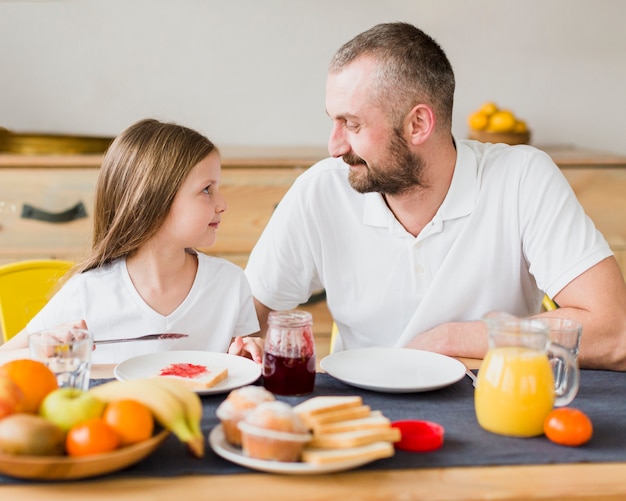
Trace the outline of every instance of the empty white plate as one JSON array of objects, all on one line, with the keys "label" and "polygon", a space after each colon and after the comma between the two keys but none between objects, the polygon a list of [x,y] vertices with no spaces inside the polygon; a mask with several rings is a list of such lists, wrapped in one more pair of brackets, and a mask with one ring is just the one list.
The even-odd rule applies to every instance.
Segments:
[{"label": "empty white plate", "polygon": [[327,373],[343,382],[353,386],[374,391],[394,393],[430,391],[450,385],[464,378],[466,368],[463,363],[453,358],[435,353],[413,349],[373,347],[336,352],[322,359],[320,365]]}]

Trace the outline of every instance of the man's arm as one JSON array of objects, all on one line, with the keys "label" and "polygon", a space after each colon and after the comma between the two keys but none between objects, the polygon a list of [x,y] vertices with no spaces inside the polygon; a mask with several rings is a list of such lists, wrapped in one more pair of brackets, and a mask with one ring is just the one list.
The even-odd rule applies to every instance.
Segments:
[{"label": "man's arm", "polygon": [[[614,257],[608,257],[572,281],[557,294],[554,299],[561,308],[536,315],[569,318],[579,321],[583,326],[579,358],[579,365],[583,368],[590,368],[626,371],[626,283]],[[417,336],[406,345],[411,348],[433,351],[456,357],[484,358],[487,348],[487,330],[483,321],[445,323]]]},{"label": "man's arm", "polygon": [[555,296],[554,301],[561,307],[557,310],[544,313],[540,316],[549,316],[571,318],[580,322],[583,326],[579,358],[580,367],[626,371],[626,283],[614,257],[610,257],[597,264],[572,281]]},{"label": "man's arm", "polygon": [[267,323],[269,314],[272,310],[260,302],[254,297],[254,303],[260,327],[259,335],[264,339],[266,334],[268,325]]}]

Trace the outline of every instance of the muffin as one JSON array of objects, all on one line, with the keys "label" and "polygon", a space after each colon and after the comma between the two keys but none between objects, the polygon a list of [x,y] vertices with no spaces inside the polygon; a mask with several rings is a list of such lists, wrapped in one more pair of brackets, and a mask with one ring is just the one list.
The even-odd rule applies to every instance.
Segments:
[{"label": "muffin", "polygon": [[241,446],[241,433],[237,425],[242,418],[249,412],[261,403],[275,400],[274,395],[263,387],[259,386],[246,386],[231,391],[228,396],[220,405],[216,410],[216,415],[221,422],[226,441],[232,445]]},{"label": "muffin", "polygon": [[303,447],[313,438],[300,419],[295,413],[290,405],[280,401],[273,401],[260,404],[251,411],[240,421],[238,426],[241,432],[243,453],[249,457],[258,459],[285,462],[291,462],[298,461]]}]

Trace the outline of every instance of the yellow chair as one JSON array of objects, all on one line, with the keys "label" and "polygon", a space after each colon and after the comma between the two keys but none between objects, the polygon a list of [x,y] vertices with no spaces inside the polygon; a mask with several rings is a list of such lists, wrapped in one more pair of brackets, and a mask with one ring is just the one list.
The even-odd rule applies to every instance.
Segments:
[{"label": "yellow chair", "polygon": [[546,311],[550,311],[555,310],[559,308],[557,304],[549,297],[545,294],[542,301],[542,306]]},{"label": "yellow chair", "polygon": [[5,342],[22,330],[27,324],[43,307],[49,299],[58,280],[75,264],[66,260],[35,260],[23,261],[0,265],[0,326]]},{"label": "yellow chair", "polygon": [[330,339],[330,346],[329,353],[332,354],[334,350],[334,347],[335,343],[338,333],[338,328],[335,322],[333,322],[332,327]]}]

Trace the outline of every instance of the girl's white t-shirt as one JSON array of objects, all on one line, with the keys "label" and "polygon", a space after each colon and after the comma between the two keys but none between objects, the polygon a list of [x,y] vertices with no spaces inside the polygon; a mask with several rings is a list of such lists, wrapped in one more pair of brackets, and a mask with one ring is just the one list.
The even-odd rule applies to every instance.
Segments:
[{"label": "girl's white t-shirt", "polygon": [[198,270],[190,292],[183,302],[170,315],[162,315],[153,310],[142,298],[135,288],[128,273],[125,259],[120,259],[101,268],[95,269],[73,276],[51,299],[47,304],[27,325],[27,331],[31,332],[84,318],[95,340],[138,337],[147,334],[164,333],[177,333],[188,334],[189,338],[100,345],[94,351],[91,358],[93,363],[118,363],[135,355],[170,350],[201,350],[226,353],[232,337],[247,335],[259,331],[259,326],[249,285],[241,268],[226,260],[198,253]]}]

